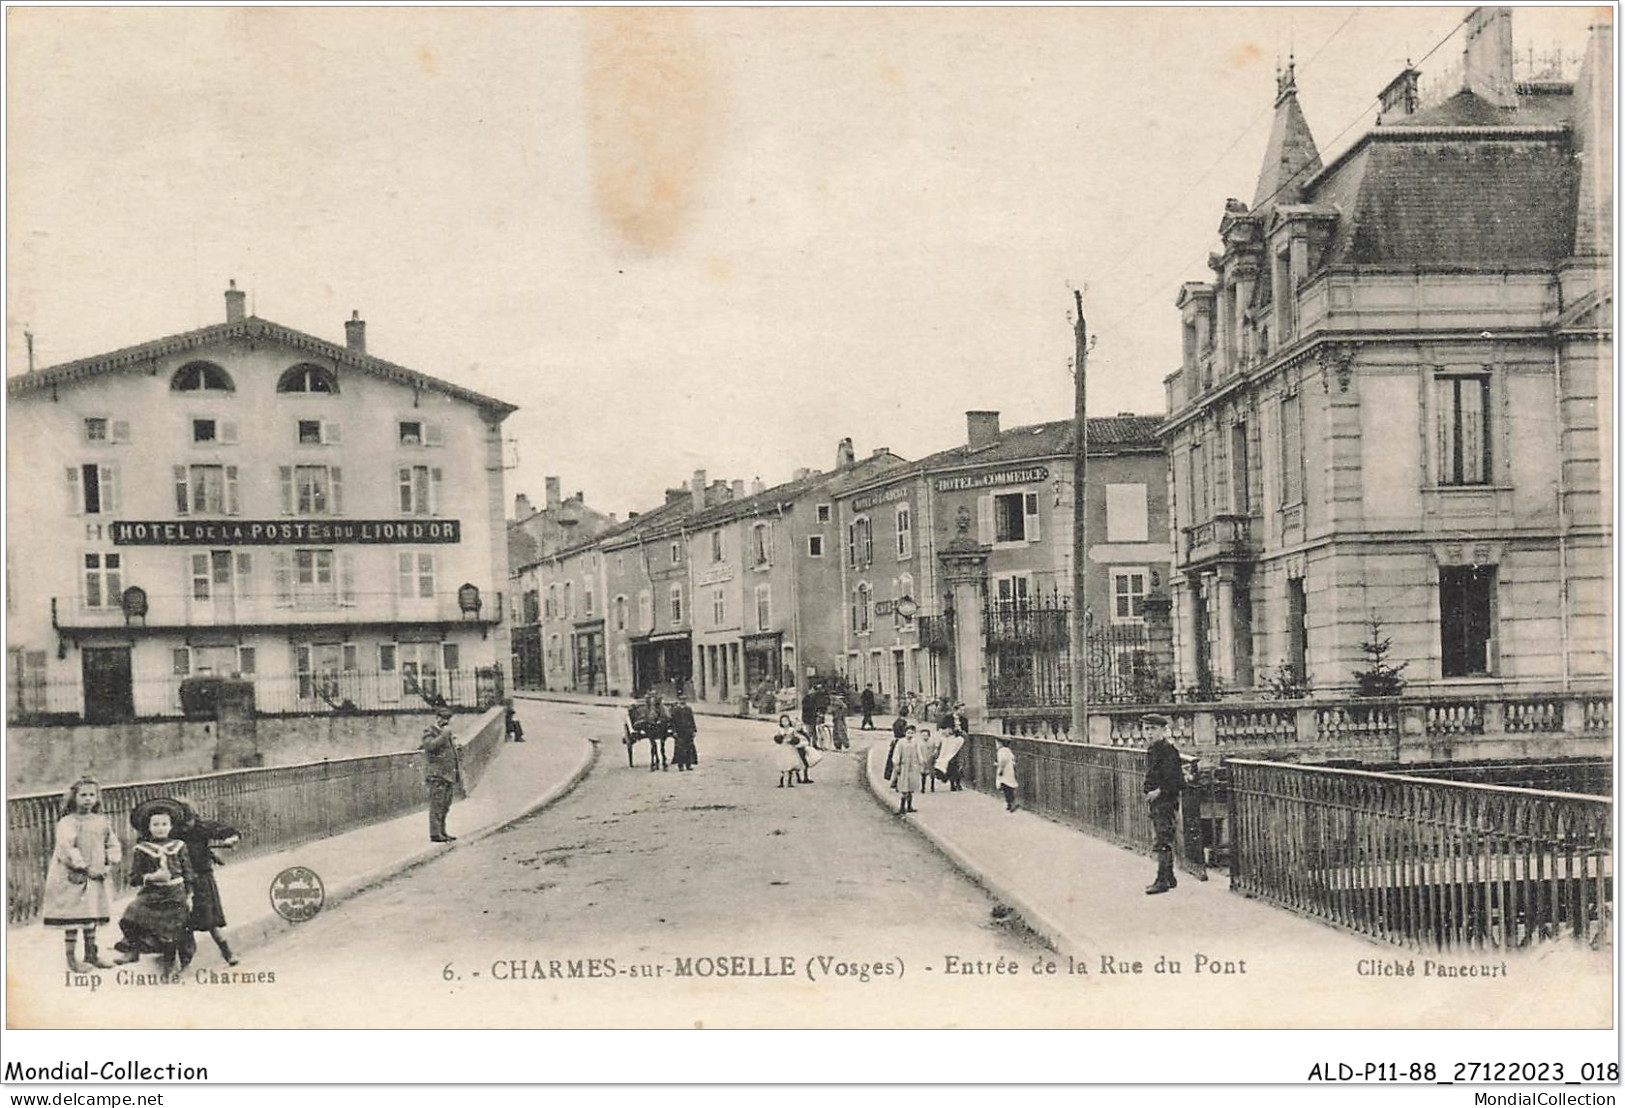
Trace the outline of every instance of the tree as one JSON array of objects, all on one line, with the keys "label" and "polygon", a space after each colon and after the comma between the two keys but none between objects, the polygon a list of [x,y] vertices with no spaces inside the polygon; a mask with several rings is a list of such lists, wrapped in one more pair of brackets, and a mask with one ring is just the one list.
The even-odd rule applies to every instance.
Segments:
[{"label": "tree", "polygon": [[1373,612],[1367,621],[1368,631],[1367,639],[1359,645],[1365,658],[1365,666],[1353,672],[1359,697],[1389,697],[1401,695],[1407,685],[1402,675],[1409,662],[1402,662],[1396,666],[1389,663],[1388,656],[1392,647],[1392,640],[1383,634],[1383,621]]}]

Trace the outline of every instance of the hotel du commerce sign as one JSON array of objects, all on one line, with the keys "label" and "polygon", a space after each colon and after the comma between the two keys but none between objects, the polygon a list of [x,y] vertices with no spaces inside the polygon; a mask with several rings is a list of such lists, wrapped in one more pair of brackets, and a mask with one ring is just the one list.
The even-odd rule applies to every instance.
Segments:
[{"label": "hotel du commerce sign", "polygon": [[460,543],[460,521],[455,519],[429,520],[213,520],[183,521],[114,521],[111,529],[114,546],[214,545],[273,545],[303,543],[339,544]]}]

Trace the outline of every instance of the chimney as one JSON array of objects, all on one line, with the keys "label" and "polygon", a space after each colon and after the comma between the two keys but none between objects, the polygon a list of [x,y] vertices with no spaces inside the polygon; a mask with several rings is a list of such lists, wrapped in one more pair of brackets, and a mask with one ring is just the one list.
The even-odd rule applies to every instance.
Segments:
[{"label": "chimney", "polygon": [[545,478],[546,486],[546,509],[555,510],[559,508],[561,503],[560,488],[560,478],[556,476],[550,476]]},{"label": "chimney", "polygon": [[855,453],[852,439],[848,437],[839,441],[837,449],[836,470],[849,467],[855,464]]},{"label": "chimney", "polygon": [[632,522],[639,518],[641,513],[634,511],[628,511],[627,516],[627,522]]},{"label": "chimney", "polygon": [[877,447],[872,451],[871,458],[879,458],[889,454],[889,447]]},{"label": "chimney", "polygon": [[571,499],[573,502],[579,505],[584,505],[584,492],[578,490],[573,495]]},{"label": "chimney", "polygon": [[813,471],[809,468],[803,467],[795,470],[791,479],[797,481],[802,480],[810,476]]},{"label": "chimney", "polygon": [[968,447],[973,450],[981,449],[993,444],[1000,437],[999,411],[966,411]]},{"label": "chimney", "polygon": [[365,322],[360,318],[358,310],[352,312],[351,320],[345,322],[347,347],[351,350],[361,354],[366,353],[365,328]]},{"label": "chimney", "polygon": [[706,470],[699,469],[694,471],[690,481],[691,509],[696,511],[703,510],[706,506]]},{"label": "chimney", "polygon": [[683,487],[665,489],[665,504],[669,505],[680,500],[689,490]]},{"label": "chimney", "polygon": [[1407,67],[1387,85],[1379,95],[1380,107],[1378,125],[1411,115],[1417,110],[1419,100],[1418,83],[1420,74],[1407,60]]},{"label": "chimney", "polygon": [[235,279],[229,281],[228,288],[225,293],[226,311],[226,321],[230,323],[241,322],[245,317],[245,306],[246,294],[236,288]]},{"label": "chimney", "polygon": [[515,501],[514,516],[515,520],[524,520],[534,514],[534,510],[526,494],[521,493],[516,495]]},{"label": "chimney", "polygon": [[715,506],[727,502],[730,498],[730,488],[727,481],[719,479],[711,482],[705,493],[705,501],[707,506]]},{"label": "chimney", "polygon": [[758,476],[753,479],[750,486],[750,492],[752,496],[759,495],[763,492],[765,488],[762,479]]},{"label": "chimney", "polygon": [[1472,92],[1497,108],[1508,109],[1516,108],[1518,103],[1513,72],[1512,12],[1508,7],[1479,7],[1466,18],[1465,44],[1463,52],[1463,88]]},{"label": "chimney", "polygon": [[737,479],[732,482],[732,489],[731,498],[736,501],[745,499],[745,482],[741,479]]}]

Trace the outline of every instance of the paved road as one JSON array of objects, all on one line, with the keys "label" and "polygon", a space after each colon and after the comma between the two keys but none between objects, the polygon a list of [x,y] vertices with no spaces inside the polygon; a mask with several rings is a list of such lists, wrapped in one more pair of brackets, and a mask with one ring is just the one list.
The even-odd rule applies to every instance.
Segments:
[{"label": "paved road", "polygon": [[[527,734],[542,742],[565,727],[605,738],[596,769],[574,792],[547,810],[342,905],[254,953],[253,966],[277,973],[278,986],[257,991],[254,1021],[268,1024],[508,1026],[910,1026],[1047,1022],[1039,1009],[999,1012],[1005,991],[989,987],[990,975],[946,973],[949,957],[971,964],[1030,963],[1045,950],[1018,925],[996,920],[994,902],[873,800],[859,782],[860,753],[830,754],[805,787],[778,789],[769,727],[763,723],[701,717],[700,767],[688,773],[627,768],[617,714],[607,709],[536,703],[525,707]],[[204,990],[192,988],[200,1026],[228,1019]],[[249,990],[234,986],[239,1006]]]}]

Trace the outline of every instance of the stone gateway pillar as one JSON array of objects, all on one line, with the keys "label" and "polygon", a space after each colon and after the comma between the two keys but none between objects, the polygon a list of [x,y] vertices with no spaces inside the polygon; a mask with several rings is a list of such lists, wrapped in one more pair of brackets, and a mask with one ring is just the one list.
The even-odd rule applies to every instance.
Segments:
[{"label": "stone gateway pillar", "polygon": [[938,555],[944,582],[948,588],[953,610],[955,681],[956,692],[973,726],[984,723],[987,717],[987,685],[983,611],[989,550],[970,537],[971,518],[969,510],[962,506],[956,519],[957,534]]}]

